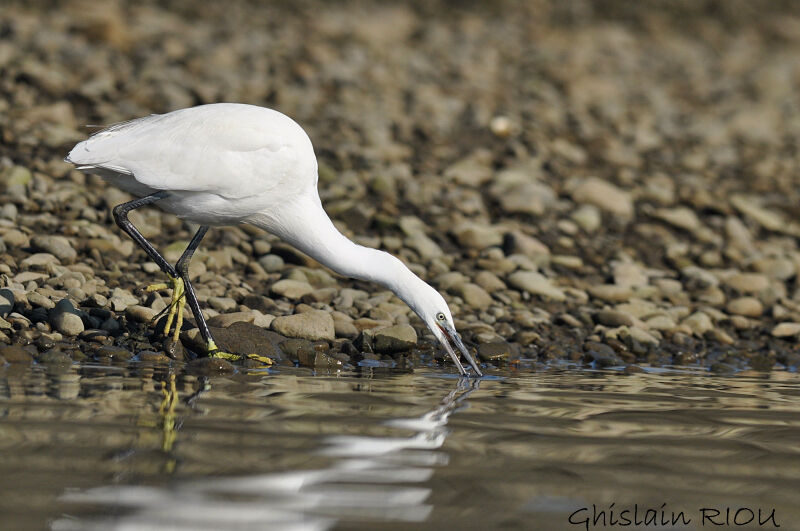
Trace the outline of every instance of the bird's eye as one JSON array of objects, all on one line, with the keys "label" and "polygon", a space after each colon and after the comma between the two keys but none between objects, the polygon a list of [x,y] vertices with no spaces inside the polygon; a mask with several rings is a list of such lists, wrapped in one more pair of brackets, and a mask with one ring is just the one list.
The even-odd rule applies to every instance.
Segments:
[{"label": "bird's eye", "polygon": [[445,321],[445,317],[444,313],[441,312],[437,314],[436,317],[438,321]]}]

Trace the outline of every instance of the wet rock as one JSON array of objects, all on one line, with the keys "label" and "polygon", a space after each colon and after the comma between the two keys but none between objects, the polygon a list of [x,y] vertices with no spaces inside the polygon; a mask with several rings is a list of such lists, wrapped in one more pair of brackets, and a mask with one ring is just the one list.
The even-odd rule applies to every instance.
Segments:
[{"label": "wet rock", "polygon": [[59,332],[67,336],[76,336],[84,331],[84,324],[79,314],[72,304],[68,299],[62,299],[51,311],[48,318],[50,324]]},{"label": "wet rock", "polygon": [[188,369],[193,372],[205,375],[224,374],[231,374],[235,372],[235,368],[232,363],[224,359],[211,357],[201,357],[189,362]]},{"label": "wet rock", "polygon": [[140,351],[137,356],[141,362],[147,363],[160,364],[168,364],[172,361],[169,357],[162,353],[153,351],[149,351]]},{"label": "wet rock", "polygon": [[288,279],[284,279],[276,282],[270,287],[273,294],[284,297],[291,300],[298,300],[305,295],[314,291],[314,288],[307,282]]},{"label": "wet rock", "polygon": [[[286,340],[285,336],[247,322],[234,322],[226,328],[208,327],[219,349],[225,352],[244,355],[249,354],[255,354],[268,357],[274,360],[280,360],[284,358],[282,351],[279,347],[280,343]],[[180,337],[185,346],[197,353],[205,354],[207,347],[197,329],[181,332]]]},{"label": "wet rock", "polygon": [[291,338],[283,341],[279,344],[279,346],[283,353],[291,360],[298,360],[301,352],[304,352],[309,355],[316,353],[312,342],[308,340],[304,339]]},{"label": "wet rock", "polygon": [[52,235],[39,235],[32,238],[30,243],[34,250],[51,254],[58,258],[63,263],[74,263],[77,257],[77,252],[72,246],[69,240],[65,237]]},{"label": "wet rock", "polygon": [[732,300],[727,304],[726,309],[728,313],[750,317],[758,317],[762,315],[765,308],[759,299],[752,297],[741,297]]},{"label": "wet rock", "polygon": [[0,354],[9,364],[29,364],[33,362],[33,357],[31,351],[21,346],[15,345],[0,345]]},{"label": "wet rock", "polygon": [[58,349],[51,349],[39,354],[36,359],[38,363],[49,365],[70,365],[73,363],[73,359],[69,355]]},{"label": "wet rock", "polygon": [[380,329],[372,333],[373,341],[373,345],[376,352],[383,353],[391,353],[408,351],[415,347],[417,342],[417,334],[413,327],[403,324]]},{"label": "wet rock", "polygon": [[128,361],[133,357],[133,353],[129,350],[123,347],[109,345],[98,347],[98,349],[94,352],[94,357],[99,360],[120,361]]},{"label": "wet rock", "polygon": [[512,287],[529,292],[533,295],[537,295],[547,299],[562,301],[567,297],[561,289],[553,285],[550,280],[538,272],[530,271],[518,271],[508,276],[508,282]]},{"label": "wet rock", "polygon": [[302,338],[312,340],[333,340],[335,337],[335,328],[333,320],[331,316],[328,312],[316,310],[294,315],[276,317],[271,323],[271,327],[275,332],[288,337]]},{"label": "wet rock", "polygon": [[340,369],[343,362],[335,358],[324,352],[308,351],[305,349],[298,350],[298,362],[303,366],[318,369]]},{"label": "wet rock", "polygon": [[510,344],[504,341],[500,342],[493,342],[480,344],[477,349],[478,358],[482,361],[487,362],[508,362],[513,354],[513,350]]}]

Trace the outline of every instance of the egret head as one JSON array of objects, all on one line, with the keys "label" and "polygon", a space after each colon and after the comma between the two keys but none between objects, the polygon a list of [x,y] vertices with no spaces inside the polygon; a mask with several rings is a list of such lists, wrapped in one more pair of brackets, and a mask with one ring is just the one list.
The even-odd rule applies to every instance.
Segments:
[{"label": "egret head", "polygon": [[415,300],[409,304],[425,323],[445,349],[448,354],[456,365],[462,375],[466,375],[466,371],[463,367],[453,346],[453,344],[469,363],[477,376],[482,376],[482,372],[473,358],[468,351],[455,328],[450,310],[443,297],[434,288],[423,282],[416,294]]}]

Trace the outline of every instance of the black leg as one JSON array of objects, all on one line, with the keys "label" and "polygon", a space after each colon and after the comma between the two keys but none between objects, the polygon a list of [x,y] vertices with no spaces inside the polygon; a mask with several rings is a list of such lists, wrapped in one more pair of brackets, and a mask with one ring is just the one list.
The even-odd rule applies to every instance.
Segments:
[{"label": "black leg", "polygon": [[137,208],[151,204],[165,198],[169,195],[165,190],[151,195],[118,205],[112,210],[117,225],[133,239],[164,272],[174,278],[178,276],[175,270],[164,258],[141,234],[128,219],[128,212]]},{"label": "black leg", "polygon": [[176,270],[184,282],[186,297],[193,314],[195,318],[202,337],[208,345],[214,345],[213,340],[206,322],[202,314],[200,306],[190,281],[188,273],[189,263],[195,251],[208,230],[209,226],[201,226],[192,239],[181,257],[176,264]]}]

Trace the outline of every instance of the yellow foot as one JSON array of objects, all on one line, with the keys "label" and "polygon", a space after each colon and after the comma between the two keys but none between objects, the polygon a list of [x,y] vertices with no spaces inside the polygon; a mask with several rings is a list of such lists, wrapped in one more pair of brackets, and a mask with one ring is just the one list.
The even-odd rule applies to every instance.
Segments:
[{"label": "yellow foot", "polygon": [[183,322],[185,302],[185,286],[182,278],[168,276],[170,282],[150,285],[146,287],[146,292],[153,292],[168,289],[172,289],[172,294],[171,301],[167,309],[168,313],[166,322],[163,330],[164,336],[169,336],[170,330],[174,322],[174,329],[172,337],[174,341],[178,341],[180,332]]},{"label": "yellow foot", "polygon": [[255,354],[247,354],[243,355],[230,353],[221,351],[213,341],[210,341],[208,347],[208,356],[223,359],[233,362],[237,361],[250,360],[256,361],[264,365],[269,366],[273,364],[273,360],[268,357]]}]

